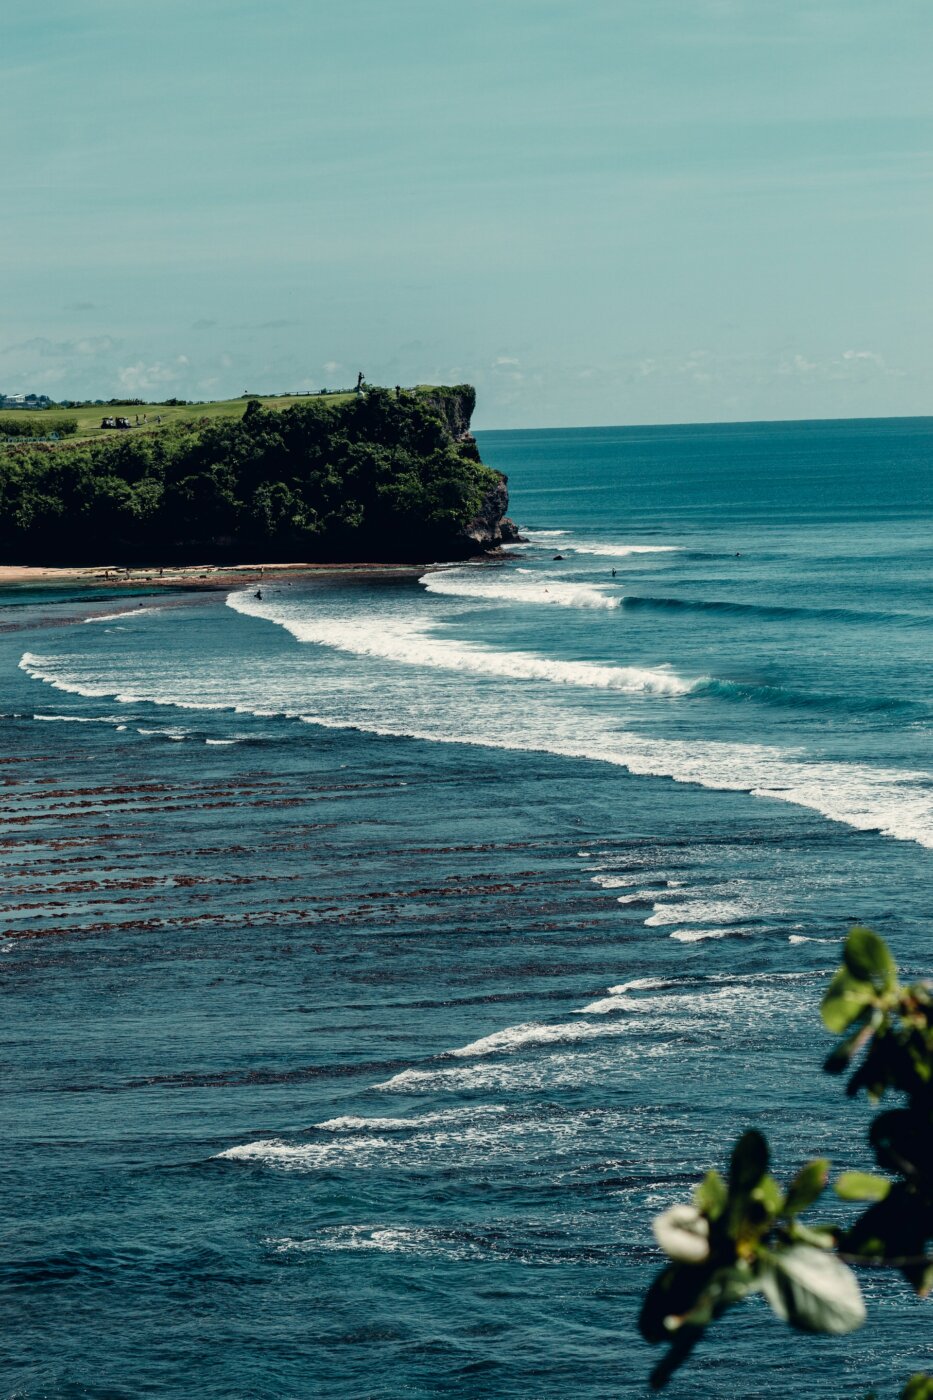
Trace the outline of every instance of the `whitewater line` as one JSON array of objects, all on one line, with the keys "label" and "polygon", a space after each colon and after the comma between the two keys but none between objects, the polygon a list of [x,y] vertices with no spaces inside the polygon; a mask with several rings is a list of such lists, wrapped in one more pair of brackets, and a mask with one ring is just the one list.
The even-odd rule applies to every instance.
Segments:
[{"label": "whitewater line", "polygon": [[681,696],[690,693],[699,681],[678,676],[668,667],[607,666],[589,662],[567,662],[528,652],[498,652],[469,643],[431,636],[432,623],[428,620],[400,625],[382,618],[372,620],[295,617],[244,592],[230,594],[226,602],[234,611],[281,626],[300,642],[323,645],[345,652],[421,667],[427,667],[515,680],[542,680],[552,683],[633,693]]}]

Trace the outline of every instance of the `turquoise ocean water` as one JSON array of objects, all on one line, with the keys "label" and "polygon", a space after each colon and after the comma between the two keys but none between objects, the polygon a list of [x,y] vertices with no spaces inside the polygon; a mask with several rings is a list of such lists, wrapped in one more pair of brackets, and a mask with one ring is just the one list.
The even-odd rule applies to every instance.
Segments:
[{"label": "turquoise ocean water", "polygon": [[[402,578],[267,586],[208,596],[8,589],[0,597],[0,780],[3,784],[3,1110],[2,1393],[10,1397],[641,1396],[655,1355],[635,1333],[638,1300],[659,1262],[649,1226],[752,1123],[767,1131],[785,1175],[814,1153],[857,1167],[869,1112],[823,1075],[818,1000],[850,921],[872,922],[910,973],[930,972],[929,904],[933,830],[933,420],[481,433],[483,458],[510,475],[512,510],[528,539],[510,558]],[[853,1338],[792,1341],[757,1302],[730,1315],[670,1389],[680,1397],[893,1396],[910,1370],[933,1365],[929,1311],[897,1279],[866,1276],[870,1324]]]}]

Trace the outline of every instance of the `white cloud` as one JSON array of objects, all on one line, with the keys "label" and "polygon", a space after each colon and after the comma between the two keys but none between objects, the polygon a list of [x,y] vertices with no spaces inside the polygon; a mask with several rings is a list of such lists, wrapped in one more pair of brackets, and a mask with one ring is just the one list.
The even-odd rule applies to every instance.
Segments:
[{"label": "white cloud", "polygon": [[91,356],[105,354],[118,347],[119,341],[108,335],[87,337],[76,340],[54,341],[44,337],[36,337],[6,346],[1,353],[20,356],[33,355],[41,358],[66,359],[78,356]]},{"label": "white cloud", "polygon": [[819,366],[816,361],[808,360],[805,355],[798,352],[788,358],[783,359],[778,366],[777,372],[782,375],[800,374],[805,375],[810,374],[818,370]]},{"label": "white cloud", "polygon": [[138,396],[178,382],[179,372],[177,365],[165,365],[161,363],[147,364],[141,360],[134,364],[117,369],[117,380],[121,388],[133,396]]},{"label": "white cloud", "polygon": [[867,361],[875,364],[880,367],[884,367],[885,362],[882,356],[874,352],[866,350],[854,350],[850,349],[843,352],[842,360],[849,361]]}]

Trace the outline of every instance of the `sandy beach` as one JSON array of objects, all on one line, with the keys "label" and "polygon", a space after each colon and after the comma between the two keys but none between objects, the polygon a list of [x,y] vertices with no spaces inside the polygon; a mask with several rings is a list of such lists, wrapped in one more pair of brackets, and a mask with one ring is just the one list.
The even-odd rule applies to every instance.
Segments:
[{"label": "sandy beach", "polygon": [[0,586],[102,586],[162,586],[174,588],[217,589],[274,578],[287,579],[309,576],[383,573],[390,574],[420,574],[435,566],[391,563],[354,562],[350,563],[278,563],[231,565],[194,565],[170,567],[161,569],[143,568],[128,569],[103,566],[69,567],[52,567],[0,565]]}]

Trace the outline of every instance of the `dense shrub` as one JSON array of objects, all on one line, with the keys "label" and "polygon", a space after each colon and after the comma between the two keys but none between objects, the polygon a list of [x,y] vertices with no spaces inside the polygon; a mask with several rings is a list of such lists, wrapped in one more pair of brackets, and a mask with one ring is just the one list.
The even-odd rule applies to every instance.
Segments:
[{"label": "dense shrub", "polygon": [[77,419],[60,419],[48,420],[40,412],[32,412],[19,414],[15,417],[0,418],[0,438],[25,438],[30,439],[39,438],[55,434],[61,437],[73,435],[77,432],[78,424]]}]

